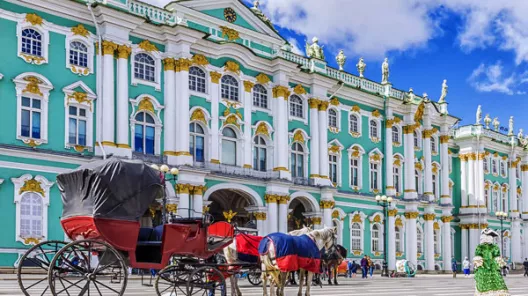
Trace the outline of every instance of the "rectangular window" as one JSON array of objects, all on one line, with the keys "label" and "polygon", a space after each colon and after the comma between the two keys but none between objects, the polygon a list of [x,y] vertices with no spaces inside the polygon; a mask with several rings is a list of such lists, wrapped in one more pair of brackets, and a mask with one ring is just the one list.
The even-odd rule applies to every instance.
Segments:
[{"label": "rectangular window", "polygon": [[396,227],[395,232],[395,246],[396,252],[402,252],[401,243],[401,232]]},{"label": "rectangular window", "polygon": [[69,106],[69,115],[68,138],[68,143],[74,145],[86,146],[86,138],[87,124],[86,109],[78,107],[73,106]]},{"label": "rectangular window", "polygon": [[400,182],[399,167],[393,167],[393,184],[397,193],[401,193],[400,190]]},{"label": "rectangular window", "polygon": [[335,155],[329,155],[329,172],[332,183],[337,183],[338,180],[337,175],[337,156]]},{"label": "rectangular window", "polygon": [[351,186],[355,186],[359,187],[359,174],[358,159],[352,159],[351,162]]},{"label": "rectangular window", "polygon": [[35,139],[41,139],[41,103],[40,99],[30,98],[26,97],[22,97],[21,112],[21,136],[25,137],[29,137]]},{"label": "rectangular window", "polygon": [[371,163],[370,166],[370,172],[371,176],[370,181],[371,181],[370,188],[372,190],[379,190],[378,181],[378,173],[379,175],[378,168],[378,164],[376,163]]}]

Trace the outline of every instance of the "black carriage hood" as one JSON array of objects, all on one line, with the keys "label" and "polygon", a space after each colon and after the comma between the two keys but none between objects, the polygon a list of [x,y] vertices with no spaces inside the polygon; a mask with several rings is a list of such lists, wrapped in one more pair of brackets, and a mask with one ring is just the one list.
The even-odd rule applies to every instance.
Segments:
[{"label": "black carriage hood", "polygon": [[123,220],[138,221],[154,200],[163,197],[163,188],[160,173],[140,161],[131,161],[112,158],[107,160],[97,161],[84,165],[68,173],[57,175],[57,184],[62,195],[63,209],[62,219],[75,216],[91,216],[101,218],[109,218]]}]

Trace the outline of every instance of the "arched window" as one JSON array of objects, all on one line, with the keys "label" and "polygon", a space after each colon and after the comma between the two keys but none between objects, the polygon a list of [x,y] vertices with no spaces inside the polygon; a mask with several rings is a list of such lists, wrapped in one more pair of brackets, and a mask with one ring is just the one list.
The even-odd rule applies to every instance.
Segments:
[{"label": "arched window", "polygon": [[507,189],[503,187],[502,193],[501,204],[501,211],[506,212],[507,214],[508,210],[508,193]]},{"label": "arched window", "polygon": [[439,243],[439,230],[435,230],[433,231],[434,247],[434,253],[436,254],[440,254]]},{"label": "arched window", "polygon": [[370,120],[370,137],[373,138],[378,138],[378,124],[376,120]]},{"label": "arched window", "polygon": [[239,101],[239,84],[237,80],[233,77],[229,75],[224,75],[221,80],[221,93],[222,99],[226,99],[235,101]]},{"label": "arched window", "polygon": [[413,132],[414,138],[414,145],[415,149],[419,149],[420,148],[419,137],[417,132],[415,131]]},{"label": "arched window", "polygon": [[398,127],[394,126],[393,125],[391,129],[392,131],[392,139],[393,143],[399,143],[400,141],[400,136]]},{"label": "arched window", "polygon": [[431,152],[433,153],[437,153],[437,151],[436,138],[432,136],[430,139],[431,148]]},{"label": "arched window", "polygon": [[492,172],[494,175],[498,174],[497,164],[497,160],[495,159],[493,159],[492,162]]},{"label": "arched window", "polygon": [[302,99],[298,96],[296,95],[292,95],[289,100],[290,104],[290,116],[298,117],[299,118],[303,118],[304,113],[303,112],[303,103]]},{"label": "arched window", "polygon": [[292,177],[304,177],[304,149],[300,143],[295,143],[292,145],[291,158],[291,167]]},{"label": "arched window", "polygon": [[380,182],[381,180],[379,178],[380,173],[379,166],[381,165],[375,162],[370,162],[370,190],[372,191],[376,190],[380,190]]},{"label": "arched window", "polygon": [[43,231],[42,225],[43,225],[42,217],[43,211],[43,204],[42,197],[36,193],[32,192],[27,192],[21,197],[20,204],[20,236],[24,238],[33,237],[42,237]]},{"label": "arched window", "polygon": [[189,70],[189,88],[190,90],[202,93],[206,93],[206,73],[201,68],[197,67],[190,67]]},{"label": "arched window", "polygon": [[265,87],[259,84],[256,84],[253,88],[253,105],[256,107],[268,109],[268,95],[267,91]]},{"label": "arched window", "polygon": [[490,204],[489,203],[490,194],[489,193],[490,189],[489,188],[491,185],[487,183],[485,185],[484,192],[484,196],[486,208],[489,209]]},{"label": "arched window", "polygon": [[88,50],[87,46],[83,43],[78,41],[74,41],[70,43],[69,61],[71,65],[73,65],[86,68],[88,67]]},{"label": "arched window", "polygon": [[190,152],[193,158],[194,162],[204,162],[205,158],[205,134],[204,130],[200,124],[194,122],[190,124]]},{"label": "arched window", "polygon": [[266,171],[267,169],[267,148],[266,143],[263,137],[261,136],[257,136],[254,138],[253,155],[253,168],[258,171]]},{"label": "arched window", "polygon": [[351,226],[351,246],[352,250],[362,250],[361,241],[361,227],[359,223],[353,223]]},{"label": "arched window", "polygon": [[395,248],[396,252],[403,252],[402,243],[401,245],[402,239],[402,233],[400,228],[396,226],[395,229]]},{"label": "arched window", "polygon": [[497,211],[499,211],[498,201],[499,197],[498,198],[499,192],[498,190],[493,190],[492,193],[492,207],[491,212],[493,213]]},{"label": "arched window", "polygon": [[359,121],[358,117],[354,114],[351,114],[349,117],[350,133],[359,133]]},{"label": "arched window", "polygon": [[41,119],[42,111],[41,100],[37,98],[22,97],[21,104],[21,136],[30,138],[35,139],[41,139]]},{"label": "arched window", "polygon": [[500,163],[500,172],[501,176],[506,177],[506,162],[502,161]]},{"label": "arched window", "polygon": [[380,227],[378,224],[374,224],[372,227],[371,236],[372,242],[372,250],[373,252],[377,252],[381,251],[380,244],[379,239],[380,241]]},{"label": "arched window", "polygon": [[222,132],[223,137],[222,142],[222,163],[228,165],[236,165],[237,147],[237,136],[235,132],[232,128],[225,127]]},{"label": "arched window", "polygon": [[87,130],[87,109],[85,108],[70,105],[68,108],[69,115],[68,118],[68,144],[86,146]]},{"label": "arched window", "polygon": [[134,77],[138,79],[144,80],[146,81],[155,82],[156,78],[155,74],[156,70],[155,62],[154,58],[149,55],[145,53],[137,53],[134,58]]},{"label": "arched window", "polygon": [[337,112],[333,109],[329,109],[328,112],[328,123],[330,127],[332,127],[337,128],[338,124],[338,119]]},{"label": "arched window", "polygon": [[135,136],[134,149],[136,152],[140,152],[144,154],[155,154],[155,121],[153,117],[149,114],[145,112],[139,112],[135,117]]},{"label": "arched window", "polygon": [[22,32],[22,51],[23,53],[35,56],[42,56],[42,35],[37,31],[33,29],[24,29]]},{"label": "arched window", "polygon": [[421,229],[419,228],[418,227],[416,231],[417,245],[417,252],[419,253],[423,253],[422,242],[423,238]]}]

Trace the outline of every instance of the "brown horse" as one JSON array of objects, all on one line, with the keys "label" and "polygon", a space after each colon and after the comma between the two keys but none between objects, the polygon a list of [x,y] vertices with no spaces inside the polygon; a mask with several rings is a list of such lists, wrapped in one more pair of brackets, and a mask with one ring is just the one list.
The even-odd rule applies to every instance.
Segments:
[{"label": "brown horse", "polygon": [[340,245],[336,245],[336,251],[331,253],[325,254],[323,256],[323,264],[328,272],[328,284],[332,286],[332,276],[334,279],[334,285],[338,285],[337,279],[338,267],[343,261],[347,254],[347,249]]}]

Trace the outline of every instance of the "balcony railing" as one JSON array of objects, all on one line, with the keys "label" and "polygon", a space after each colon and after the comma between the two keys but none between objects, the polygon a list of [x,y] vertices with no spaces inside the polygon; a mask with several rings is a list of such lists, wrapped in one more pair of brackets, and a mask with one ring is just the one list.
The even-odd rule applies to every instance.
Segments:
[{"label": "balcony railing", "polygon": [[296,177],[292,178],[293,183],[297,185],[310,186],[314,186],[315,184],[313,179],[306,178],[302,177]]},{"label": "balcony railing", "polygon": [[248,168],[245,168],[234,166],[220,164],[206,163],[196,163],[194,167],[201,167],[206,169],[212,172],[224,175],[231,176],[247,177],[251,178],[266,179],[277,179],[280,177],[279,172],[273,171],[259,171]]}]

